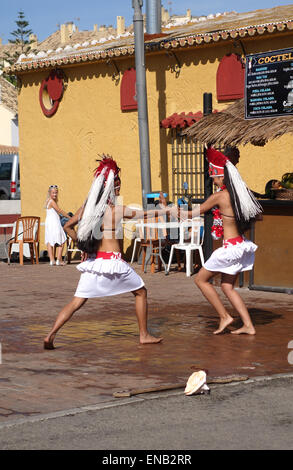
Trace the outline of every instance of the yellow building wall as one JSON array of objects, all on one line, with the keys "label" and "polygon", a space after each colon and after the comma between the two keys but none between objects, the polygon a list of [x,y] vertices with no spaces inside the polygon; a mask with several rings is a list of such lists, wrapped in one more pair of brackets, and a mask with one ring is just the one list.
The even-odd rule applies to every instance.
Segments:
[{"label": "yellow building wall", "polygon": [[[157,60],[156,66],[152,67],[157,70],[153,75],[157,74],[161,76],[157,83],[161,83],[161,100],[157,99],[157,103],[160,102],[160,120],[176,112],[203,111],[203,93],[207,92],[213,94],[213,109],[220,111],[229,106],[232,102],[218,102],[216,90],[216,74],[219,63],[223,56],[230,53],[243,53],[239,45],[236,49],[231,42],[217,47],[208,46],[191,50],[176,50],[176,54],[182,67],[178,79],[175,73],[166,69],[165,61],[172,66],[176,63],[175,59],[159,56],[151,61]],[[293,160],[292,156],[293,134],[286,134],[280,138],[269,142],[263,147],[248,145],[239,147],[241,158],[237,167],[250,188],[257,192],[264,193],[265,185],[270,179],[280,179],[284,173],[293,171]],[[244,43],[246,54],[261,52],[267,50],[274,50],[292,47],[292,34],[288,36],[251,39]],[[161,157],[167,152],[168,170],[168,185],[169,193],[172,194],[172,167],[171,144],[167,144],[167,151],[164,139],[161,139]],[[171,132],[161,128],[161,135]],[[151,81],[148,74],[148,86]],[[162,91],[165,87],[166,92]]]},{"label": "yellow building wall", "polygon": [[[141,185],[137,111],[122,112],[120,108],[120,86],[112,78],[114,67],[105,63],[95,63],[62,68],[69,80],[57,113],[50,118],[44,117],[39,102],[39,90],[42,80],[48,76],[49,71],[23,74],[19,102],[20,158],[22,205],[22,215],[40,215],[43,223],[45,219],[44,203],[49,185],[56,184],[60,187],[59,202],[63,210],[75,212],[85,199],[91,184],[93,171],[97,164],[95,160],[102,152],[111,154],[117,161],[121,169],[122,184],[121,191],[125,204],[141,204]],[[176,53],[181,65],[180,74],[176,75],[172,68],[176,63],[175,58],[164,52],[146,56],[152,186],[153,190],[162,189],[172,195],[172,173],[171,146],[167,130],[160,128],[160,121],[174,112],[202,111],[204,92],[211,92],[213,96],[213,108],[223,110],[230,103],[218,103],[216,99],[216,73],[219,62],[224,55],[231,52],[242,53],[230,43],[191,49],[179,49]],[[292,136],[287,135],[261,148],[250,145],[240,148],[241,158],[238,168],[250,187],[256,191],[263,192],[265,184],[269,179],[280,178],[283,173],[292,171]],[[245,42],[246,53],[289,47],[291,37],[271,38]],[[121,72],[134,65],[134,57],[116,61]],[[44,229],[40,237],[44,242]]]}]

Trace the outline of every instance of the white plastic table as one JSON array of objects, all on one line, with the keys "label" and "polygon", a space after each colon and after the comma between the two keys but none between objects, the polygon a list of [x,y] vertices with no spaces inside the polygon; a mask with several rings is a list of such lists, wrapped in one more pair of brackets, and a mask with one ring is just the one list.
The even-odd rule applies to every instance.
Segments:
[{"label": "white plastic table", "polygon": [[[158,229],[158,239],[159,241],[158,252],[153,252],[152,245],[152,240],[150,237],[150,250],[149,255],[145,261],[144,272],[146,272],[146,266],[151,256],[158,256],[162,262],[165,270],[165,274],[168,275],[168,271],[167,266],[162,257],[162,239],[165,239],[165,236],[160,236],[160,230],[168,229],[172,230],[178,230],[182,226],[183,222],[175,221],[170,222],[166,221],[164,222],[151,223],[145,222],[140,222],[136,224],[136,227],[142,229],[144,232],[144,228]],[[184,228],[192,227],[198,221],[192,220],[184,220]]]}]

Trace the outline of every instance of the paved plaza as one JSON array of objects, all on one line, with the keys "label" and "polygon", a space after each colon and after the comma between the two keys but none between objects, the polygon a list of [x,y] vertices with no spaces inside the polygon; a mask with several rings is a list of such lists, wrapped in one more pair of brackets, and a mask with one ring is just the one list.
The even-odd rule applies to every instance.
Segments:
[{"label": "paved plaza", "polygon": [[[85,305],[59,333],[55,340],[56,349],[52,351],[43,350],[43,338],[51,327],[59,310],[69,301],[74,293],[79,277],[75,264],[51,268],[46,262],[35,265],[26,262],[22,268],[17,262],[9,266],[0,262],[1,292],[0,338],[2,349],[2,363],[0,367],[0,424],[74,408],[112,403],[121,400],[113,397],[114,392],[126,389],[144,389],[185,383],[193,371],[199,368],[208,370],[208,378],[235,375],[257,377],[292,373],[288,345],[293,338],[293,307],[292,296],[285,294],[240,290],[249,310],[256,328],[256,336],[235,336],[228,332],[217,336],[212,335],[218,324],[217,316],[194,284],[194,277],[187,278],[184,272],[171,271],[168,277],[163,272],[142,274],[141,266],[133,265],[142,276],[148,289],[149,309],[149,329],[154,336],[163,336],[163,343],[155,345],[140,345],[134,307],[134,298],[132,294],[89,300]],[[236,319],[234,328],[238,327],[240,322]]]}]

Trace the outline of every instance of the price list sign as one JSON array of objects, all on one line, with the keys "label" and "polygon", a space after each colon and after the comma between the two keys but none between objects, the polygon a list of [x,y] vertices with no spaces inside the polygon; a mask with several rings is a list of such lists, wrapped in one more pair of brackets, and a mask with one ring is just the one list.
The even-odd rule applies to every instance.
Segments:
[{"label": "price list sign", "polygon": [[246,56],[245,79],[245,119],[266,118],[293,114],[293,48],[291,48]]}]

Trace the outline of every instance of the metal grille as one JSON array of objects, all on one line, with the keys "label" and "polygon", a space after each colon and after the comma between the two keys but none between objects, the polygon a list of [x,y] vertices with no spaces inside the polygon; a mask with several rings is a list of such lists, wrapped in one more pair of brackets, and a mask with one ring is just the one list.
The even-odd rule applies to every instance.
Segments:
[{"label": "metal grille", "polygon": [[172,131],[172,175],[173,197],[174,203],[179,198],[185,196],[184,182],[188,183],[187,195],[197,199],[204,199],[204,145],[199,142],[190,140],[187,136],[181,136],[179,132],[174,128]]}]

